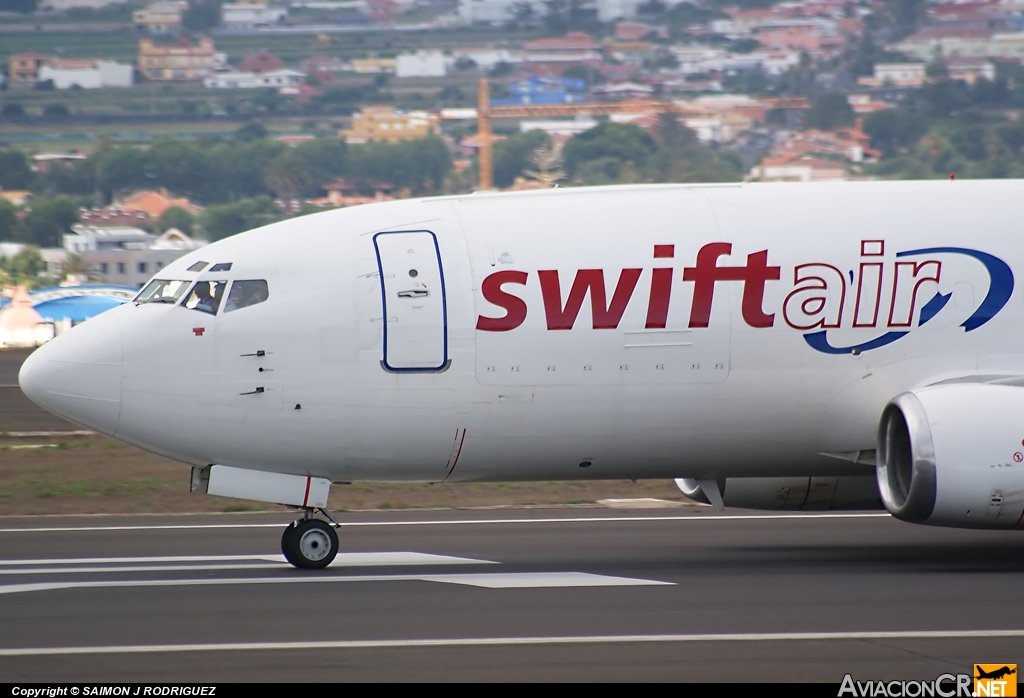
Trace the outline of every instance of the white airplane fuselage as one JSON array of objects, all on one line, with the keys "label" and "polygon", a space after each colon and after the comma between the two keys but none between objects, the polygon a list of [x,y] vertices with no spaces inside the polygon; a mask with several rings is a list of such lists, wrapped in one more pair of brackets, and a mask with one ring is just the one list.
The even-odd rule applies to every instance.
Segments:
[{"label": "white airplane fuselage", "polygon": [[155,278],[190,282],[265,280],[269,294],[263,302],[213,314],[171,303],[129,303],[98,316],[43,346],[26,364],[21,380],[30,396],[60,415],[148,451],[194,465],[214,464],[347,481],[421,481],[788,476],[872,474],[881,410],[898,394],[959,377],[1021,374],[1024,367],[1024,308],[1013,274],[1024,267],[1023,181],[618,187],[440,198],[369,205],[289,220],[210,244],[161,269]]}]

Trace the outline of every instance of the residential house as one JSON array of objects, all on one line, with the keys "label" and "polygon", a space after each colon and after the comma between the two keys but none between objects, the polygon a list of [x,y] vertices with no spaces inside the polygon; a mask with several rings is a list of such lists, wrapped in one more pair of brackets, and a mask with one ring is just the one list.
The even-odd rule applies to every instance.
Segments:
[{"label": "residential house", "polygon": [[281,69],[261,73],[245,72],[236,72],[216,73],[203,79],[204,87],[212,89],[247,89],[271,87],[276,88],[295,88],[302,84],[306,77],[303,73],[288,69]]},{"label": "residential house", "polygon": [[71,226],[73,233],[64,235],[63,244],[67,252],[81,255],[95,277],[104,281],[139,288],[161,269],[187,253],[204,245],[206,241],[195,241],[177,229],[171,229],[158,236],[133,227],[103,228],[88,224],[79,223]]},{"label": "residential house", "polygon": [[352,72],[365,74],[374,73],[394,73],[396,68],[396,60],[393,58],[380,58],[373,56],[361,59],[351,59],[350,64]]},{"label": "residential house", "polygon": [[47,55],[35,52],[12,53],[8,58],[9,69],[8,74],[11,83],[34,83],[39,80],[38,75],[40,68],[49,63],[51,58]]},{"label": "residential house", "polygon": [[133,85],[134,69],[132,65],[100,60],[53,60],[39,69],[39,81],[51,80],[56,89],[71,89],[128,88]]},{"label": "residential house", "polygon": [[87,156],[79,152],[73,153],[42,153],[32,156],[32,170],[38,173],[45,173],[49,171],[54,167],[69,167],[77,162],[86,160]]},{"label": "residential house", "polygon": [[571,32],[561,37],[538,39],[527,43],[523,46],[524,54],[524,67],[532,73],[539,75],[548,75],[561,76],[568,67],[581,66],[599,67],[603,61],[601,46],[589,35],[583,32]]},{"label": "residential house", "polygon": [[222,24],[227,29],[249,29],[259,27],[267,27],[279,24],[287,18],[289,10],[282,8],[274,8],[267,6],[267,2],[242,2],[240,3],[226,3],[221,6]]},{"label": "residential house", "polygon": [[442,77],[446,74],[448,61],[441,51],[419,50],[414,53],[402,54],[396,57],[395,74],[398,78],[420,77]]},{"label": "residential house", "polygon": [[467,24],[484,23],[499,25],[507,23],[516,19],[516,14],[522,7],[529,7],[530,17],[537,19],[543,17],[547,11],[545,0],[459,0],[458,13],[461,20]]},{"label": "residential house", "polygon": [[420,111],[402,112],[386,106],[369,106],[352,116],[352,129],[342,130],[338,135],[348,143],[363,143],[377,141],[394,142],[419,139],[440,133],[439,118],[437,114]]},{"label": "residential house", "polygon": [[874,76],[866,76],[858,78],[858,84],[869,87],[880,87],[888,85],[903,87],[918,87],[924,84],[926,77],[926,65],[922,63],[877,63],[874,68]]},{"label": "residential house", "polygon": [[268,51],[264,49],[259,50],[244,57],[239,66],[239,72],[245,72],[256,73],[273,71],[277,71],[285,68],[285,63]]},{"label": "residential house", "polygon": [[189,5],[183,0],[158,0],[132,13],[132,20],[137,31],[152,34],[165,34],[178,32],[182,25],[182,17]]},{"label": "residential house", "polygon": [[159,81],[200,80],[213,72],[218,64],[212,40],[204,37],[200,41],[198,45],[194,45],[185,38],[173,44],[155,44],[151,38],[141,38],[139,46],[138,68],[148,80]]},{"label": "residential house", "polygon": [[160,217],[167,209],[174,207],[182,208],[194,214],[201,212],[203,208],[191,203],[187,197],[175,198],[169,196],[165,189],[160,191],[145,190],[136,192],[124,200],[120,205],[126,211],[142,211],[155,219]]},{"label": "residential house", "polygon": [[451,62],[454,63],[463,58],[471,60],[480,68],[487,71],[494,69],[500,63],[514,65],[523,64],[523,54],[519,50],[484,47],[460,47],[452,50]]},{"label": "residential house", "polygon": [[951,56],[944,58],[950,78],[954,80],[962,80],[972,86],[977,79],[982,78],[993,82],[996,77],[996,70],[995,65],[990,59],[982,57],[972,57]]}]

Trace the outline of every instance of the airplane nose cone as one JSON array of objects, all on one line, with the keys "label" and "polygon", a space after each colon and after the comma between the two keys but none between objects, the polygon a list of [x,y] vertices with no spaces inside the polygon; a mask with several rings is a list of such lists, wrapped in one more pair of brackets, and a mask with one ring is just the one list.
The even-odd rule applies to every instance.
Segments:
[{"label": "airplane nose cone", "polygon": [[19,383],[22,390],[31,400],[49,411],[70,421],[106,435],[114,435],[120,415],[122,344],[116,308],[95,317],[48,342],[30,355],[20,370]]}]

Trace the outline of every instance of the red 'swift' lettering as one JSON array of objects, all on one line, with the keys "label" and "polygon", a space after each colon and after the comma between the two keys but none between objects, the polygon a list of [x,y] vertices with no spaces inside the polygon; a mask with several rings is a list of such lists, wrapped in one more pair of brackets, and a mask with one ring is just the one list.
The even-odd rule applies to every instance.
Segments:
[{"label": "red 'swift' lettering", "polygon": [[718,267],[717,262],[719,257],[731,254],[732,243],[708,243],[698,251],[695,266],[684,268],[683,281],[694,281],[694,292],[689,323],[689,327],[708,327],[712,306],[715,281],[743,281],[743,292],[741,305],[743,320],[752,327],[772,327],[774,322],[774,314],[765,314],[762,309],[766,281],[781,279],[780,267],[767,265],[767,250],[748,254],[746,267]]},{"label": "red 'swift' lettering", "polygon": [[584,269],[577,272],[564,308],[561,303],[561,294],[558,270],[543,270],[538,272],[547,322],[548,330],[568,330],[572,329],[588,291],[590,292],[594,329],[616,329],[640,277],[642,269],[622,269],[609,306],[606,302],[606,295],[603,269]]},{"label": "red 'swift' lettering", "polygon": [[[673,268],[655,268],[652,273],[652,277],[645,328],[650,329],[662,329],[666,328],[674,272]],[[654,258],[674,258],[674,245],[654,245]]]},{"label": "red 'swift' lettering", "polygon": [[484,279],[481,286],[481,292],[485,299],[492,304],[505,309],[506,313],[502,318],[491,318],[480,315],[475,329],[479,330],[500,332],[513,330],[518,327],[525,321],[527,314],[527,303],[520,298],[503,291],[501,287],[505,284],[513,284],[526,285],[528,277],[528,272],[509,270],[493,273]]}]

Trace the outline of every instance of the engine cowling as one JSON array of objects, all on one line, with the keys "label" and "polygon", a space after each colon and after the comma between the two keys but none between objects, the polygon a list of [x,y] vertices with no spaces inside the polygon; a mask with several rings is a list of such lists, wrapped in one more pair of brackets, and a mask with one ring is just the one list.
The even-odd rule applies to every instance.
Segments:
[{"label": "engine cowling", "polygon": [[[790,510],[813,511],[881,509],[882,505],[875,476],[863,476],[744,478],[728,478],[718,482],[723,502],[726,507],[766,510]],[[682,493],[689,498],[700,503],[711,504],[696,479],[677,479],[676,483]]]},{"label": "engine cowling", "polygon": [[1024,513],[1024,387],[993,383],[948,383],[902,394],[891,401],[883,411],[879,427],[877,455],[877,481],[883,504],[892,515],[904,521],[932,525],[971,528],[1012,528],[1019,525]]}]

